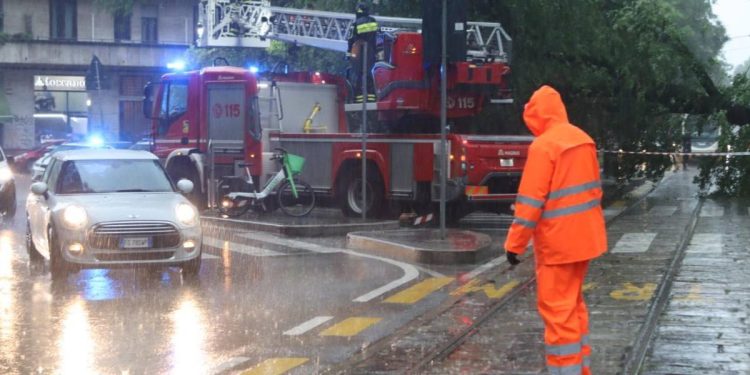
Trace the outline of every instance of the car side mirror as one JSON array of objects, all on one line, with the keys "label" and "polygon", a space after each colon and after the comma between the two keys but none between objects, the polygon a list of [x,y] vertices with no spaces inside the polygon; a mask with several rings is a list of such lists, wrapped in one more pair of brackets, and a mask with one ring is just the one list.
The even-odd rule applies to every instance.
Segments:
[{"label": "car side mirror", "polygon": [[187,179],[180,179],[177,183],[177,187],[180,192],[184,194],[189,194],[193,191],[194,187],[194,186],[193,182]]},{"label": "car side mirror", "polygon": [[38,195],[42,195],[46,197],[46,195],[48,191],[48,186],[46,183],[42,182],[34,182],[31,186],[31,190],[33,194]]}]

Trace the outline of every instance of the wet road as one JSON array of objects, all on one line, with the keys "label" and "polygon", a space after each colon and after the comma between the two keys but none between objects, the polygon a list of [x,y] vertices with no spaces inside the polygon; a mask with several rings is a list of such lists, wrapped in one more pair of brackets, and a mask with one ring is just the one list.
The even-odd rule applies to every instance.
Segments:
[{"label": "wet road", "polygon": [[61,282],[52,282],[46,265],[29,264],[24,242],[25,216],[23,206],[28,186],[28,178],[18,176],[19,210],[14,218],[3,223],[0,237],[0,373],[127,374],[173,373],[178,374],[204,374],[224,371],[236,366],[248,368],[281,357],[275,368],[302,366],[302,372],[315,372],[320,363],[338,362],[409,321],[435,304],[428,299],[407,306],[378,304],[385,294],[430,275],[411,265],[341,249],[337,240],[320,240],[316,243],[287,239],[263,233],[239,232],[212,227],[204,231],[204,259],[199,279],[192,282],[182,279],[179,269],[152,269],[84,270]]}]

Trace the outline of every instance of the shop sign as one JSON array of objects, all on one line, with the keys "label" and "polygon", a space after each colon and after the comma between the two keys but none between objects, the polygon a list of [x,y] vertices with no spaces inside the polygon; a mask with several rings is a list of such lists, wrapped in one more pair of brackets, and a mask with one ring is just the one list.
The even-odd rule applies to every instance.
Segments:
[{"label": "shop sign", "polygon": [[36,75],[34,77],[34,90],[41,91],[45,90],[52,91],[86,91],[85,78],[84,76],[58,76]]}]

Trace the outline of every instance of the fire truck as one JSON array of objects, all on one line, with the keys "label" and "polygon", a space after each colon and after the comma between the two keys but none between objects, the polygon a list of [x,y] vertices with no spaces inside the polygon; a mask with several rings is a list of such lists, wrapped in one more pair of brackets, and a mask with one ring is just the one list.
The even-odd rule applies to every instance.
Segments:
[{"label": "fire truck", "polygon": [[[219,198],[215,184],[222,176],[241,176],[247,167],[256,186],[262,186],[279,168],[270,159],[273,149],[280,147],[307,160],[301,178],[308,182],[318,194],[333,198],[348,216],[360,215],[363,209],[361,195],[363,182],[367,190],[366,212],[373,216],[392,203],[427,211],[439,198],[440,184],[439,83],[437,67],[423,70],[421,20],[375,16],[383,31],[378,47],[378,60],[372,70],[378,102],[362,104],[351,103],[352,93],[347,78],[325,72],[259,73],[248,69],[226,66],[207,67],[199,70],[165,74],[158,83],[149,83],[145,90],[144,112],[153,122],[153,152],[162,158],[170,177],[191,179],[196,187],[191,198],[205,207],[215,207]],[[447,185],[448,217],[453,221],[477,206],[499,211],[507,208],[514,200],[531,137],[503,135],[470,135],[451,132],[447,138]],[[346,52],[347,33],[355,17],[350,14],[272,7],[268,1],[246,1],[208,0],[201,3],[201,21],[211,45],[240,45],[243,40],[261,44],[273,39]],[[509,101],[502,95],[509,70],[502,40],[507,37],[499,24],[467,22],[467,61],[452,62],[448,68],[448,120],[474,116],[488,104]],[[370,119],[367,134],[362,133],[362,112]],[[363,181],[362,157],[366,159],[366,175]],[[366,135],[366,152],[362,152],[362,139]]]}]

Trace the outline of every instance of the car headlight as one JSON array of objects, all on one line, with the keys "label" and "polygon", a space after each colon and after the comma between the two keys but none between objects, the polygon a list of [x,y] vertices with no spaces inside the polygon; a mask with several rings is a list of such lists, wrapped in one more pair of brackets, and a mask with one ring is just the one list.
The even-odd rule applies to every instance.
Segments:
[{"label": "car headlight", "polygon": [[0,168],[0,183],[4,183],[9,181],[13,178],[13,174],[10,168],[6,166],[7,167],[4,167]]},{"label": "car headlight", "polygon": [[196,212],[192,205],[185,203],[179,203],[176,207],[176,214],[177,220],[181,223],[185,225],[191,226],[196,224],[197,213]]},{"label": "car headlight", "polygon": [[67,207],[63,211],[62,219],[66,227],[76,230],[81,229],[86,225],[87,221],[87,216],[86,212],[81,206],[72,205]]}]

